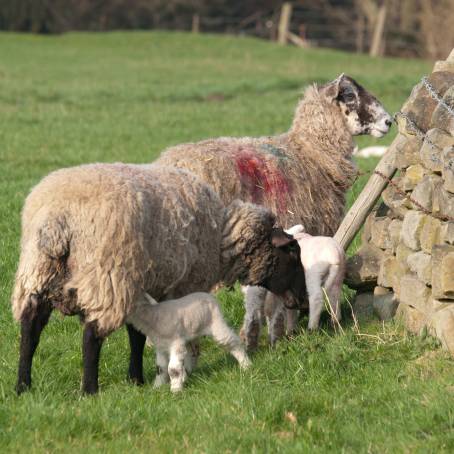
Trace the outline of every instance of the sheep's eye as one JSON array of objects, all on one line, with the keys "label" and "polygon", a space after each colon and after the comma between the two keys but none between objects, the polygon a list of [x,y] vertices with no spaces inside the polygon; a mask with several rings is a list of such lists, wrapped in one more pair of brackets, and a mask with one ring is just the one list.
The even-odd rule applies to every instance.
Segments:
[{"label": "sheep's eye", "polygon": [[355,100],[355,96],[353,92],[346,92],[348,93],[344,93],[343,96],[344,101],[349,102]]}]

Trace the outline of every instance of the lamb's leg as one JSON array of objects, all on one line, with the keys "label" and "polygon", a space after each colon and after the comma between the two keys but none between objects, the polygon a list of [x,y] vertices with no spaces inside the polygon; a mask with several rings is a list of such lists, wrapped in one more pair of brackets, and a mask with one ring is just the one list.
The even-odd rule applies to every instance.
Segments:
[{"label": "lamb's leg", "polygon": [[322,267],[318,266],[305,270],[306,285],[309,298],[309,317],[308,330],[314,330],[318,329],[321,314],[324,302],[324,296],[322,288],[323,277],[326,275],[326,267]]},{"label": "lamb's leg", "polygon": [[200,355],[200,344],[198,340],[194,340],[189,342],[187,347],[187,353],[185,357],[184,364],[185,369],[188,375],[192,373],[196,366]]},{"label": "lamb's leg", "polygon": [[169,383],[169,377],[168,373],[169,359],[168,352],[164,351],[156,350],[156,375],[154,383],[154,387],[157,388],[164,384]]},{"label": "lamb's leg", "polygon": [[285,332],[285,310],[282,299],[268,291],[265,301],[265,312],[267,315],[268,328],[268,332],[269,342],[271,346],[275,346],[276,342],[284,336]]},{"label": "lamb's leg", "polygon": [[19,395],[31,386],[31,373],[33,356],[38,345],[41,333],[48,321],[52,310],[52,305],[47,301],[42,301],[35,295],[31,295],[28,306],[24,311],[21,320],[21,332],[20,353],[16,391]]},{"label": "lamb's leg", "polygon": [[243,292],[245,295],[245,306],[246,312],[240,334],[241,337],[245,343],[248,351],[253,351],[257,350],[260,333],[263,309],[267,290],[262,287],[250,286],[243,288]]},{"label": "lamb's leg", "polygon": [[170,378],[171,387],[171,391],[175,393],[181,391],[187,376],[184,366],[184,359],[187,353],[186,344],[181,340],[177,340],[179,341],[174,342],[170,349],[170,358],[168,367],[168,371]]},{"label": "lamb's leg", "polygon": [[286,309],[286,319],[287,331],[287,335],[292,335],[296,333],[297,331],[299,316],[299,309]]},{"label": "lamb's leg", "polygon": [[227,349],[238,362],[241,368],[244,369],[248,368],[251,364],[239,337],[234,332],[227,324],[223,318],[220,310],[218,307],[216,313],[213,313],[213,320],[211,325],[208,330],[208,334],[212,336],[214,340]]},{"label": "lamb's leg", "polygon": [[128,375],[129,379],[134,383],[138,385],[144,384],[143,369],[143,354],[146,336],[134,328],[133,324],[126,324],[127,328],[129,340],[130,348],[130,361]]},{"label": "lamb's leg", "polygon": [[104,338],[98,335],[97,331],[96,322],[89,322],[84,325],[83,340],[83,362],[84,368],[82,390],[84,394],[95,394],[98,390],[98,373],[100,353]]},{"label": "lamb's leg", "polygon": [[341,321],[340,298],[341,300],[342,286],[344,275],[343,266],[335,265],[331,265],[329,271],[328,276],[325,282],[325,287],[330,306],[335,317],[335,320],[332,314],[333,323],[339,322]]}]

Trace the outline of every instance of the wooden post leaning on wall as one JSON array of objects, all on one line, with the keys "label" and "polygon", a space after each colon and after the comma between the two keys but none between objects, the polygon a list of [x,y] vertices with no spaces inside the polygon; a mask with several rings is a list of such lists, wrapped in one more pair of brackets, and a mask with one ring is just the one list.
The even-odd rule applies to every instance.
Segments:
[{"label": "wooden post leaning on wall", "polygon": [[289,2],[285,2],[282,6],[281,11],[278,29],[278,43],[284,46],[287,42],[287,39],[292,11],[292,4]]},{"label": "wooden post leaning on wall", "polygon": [[346,251],[375,205],[388,183],[388,179],[391,179],[397,170],[394,164],[394,158],[396,151],[396,146],[391,145],[374,170],[379,172],[384,176],[381,176],[375,173],[371,175],[366,185],[344,218],[339,228],[334,236],[336,240]]}]

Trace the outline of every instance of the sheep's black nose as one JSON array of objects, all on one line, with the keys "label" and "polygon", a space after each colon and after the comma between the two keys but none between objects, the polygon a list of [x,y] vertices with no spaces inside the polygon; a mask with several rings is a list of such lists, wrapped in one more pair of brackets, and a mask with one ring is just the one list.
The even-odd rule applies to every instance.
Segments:
[{"label": "sheep's black nose", "polygon": [[392,120],[391,119],[387,119],[386,121],[385,119],[385,123],[389,128],[392,124]]}]

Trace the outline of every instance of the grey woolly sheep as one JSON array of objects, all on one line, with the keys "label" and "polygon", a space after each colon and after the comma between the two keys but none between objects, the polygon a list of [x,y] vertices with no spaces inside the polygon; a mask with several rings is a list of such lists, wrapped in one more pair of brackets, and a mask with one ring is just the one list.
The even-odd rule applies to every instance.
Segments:
[{"label": "grey woolly sheep", "polygon": [[[83,347],[84,372],[83,391],[91,394],[98,390],[98,363],[103,338],[122,325],[145,291],[158,300],[178,297],[196,291],[207,291],[220,280],[232,285],[238,278],[243,283],[263,286],[280,294],[292,288],[303,272],[298,260],[299,250],[297,243],[280,229],[274,229],[275,217],[263,207],[236,201],[226,207],[211,188],[187,171],[154,165],[95,164],[60,170],[50,174],[35,187],[27,198],[22,215],[21,253],[12,299],[13,314],[21,324],[21,341],[17,391],[21,392],[30,386],[32,357],[39,341],[39,337],[54,307],[67,315],[79,315],[84,324]],[[131,352],[129,375],[132,380],[143,384],[142,357],[145,337],[128,324]]]},{"label": "grey woolly sheep", "polygon": [[250,366],[250,361],[239,338],[227,324],[224,319],[220,308],[215,297],[208,293],[199,292],[190,294],[178,299],[168,300],[158,303],[146,293],[134,306],[134,308],[126,320],[151,340],[156,350],[156,357],[157,373],[154,386],[158,387],[170,381],[172,393],[181,391],[188,374],[196,364],[187,364],[188,353],[187,344],[192,341],[202,336],[210,336],[221,345],[226,347],[239,363],[241,368],[246,368]]},{"label": "grey woolly sheep", "polygon": [[[307,88],[297,107],[292,124],[288,132],[280,135],[257,138],[236,138],[226,137],[175,146],[165,150],[159,159],[160,163],[190,170],[214,188],[226,205],[236,199],[262,204],[272,210],[277,216],[280,225],[287,227],[302,223],[311,235],[334,235],[343,217],[346,193],[352,183],[356,170],[351,158],[354,148],[352,136],[364,134],[380,137],[387,133],[393,120],[377,99],[351,78],[342,74],[336,80],[321,86],[314,85]],[[265,294],[261,298],[255,297],[246,301],[246,315],[244,328],[250,349],[256,349],[260,312]],[[259,307],[253,305],[260,300]]]}]

